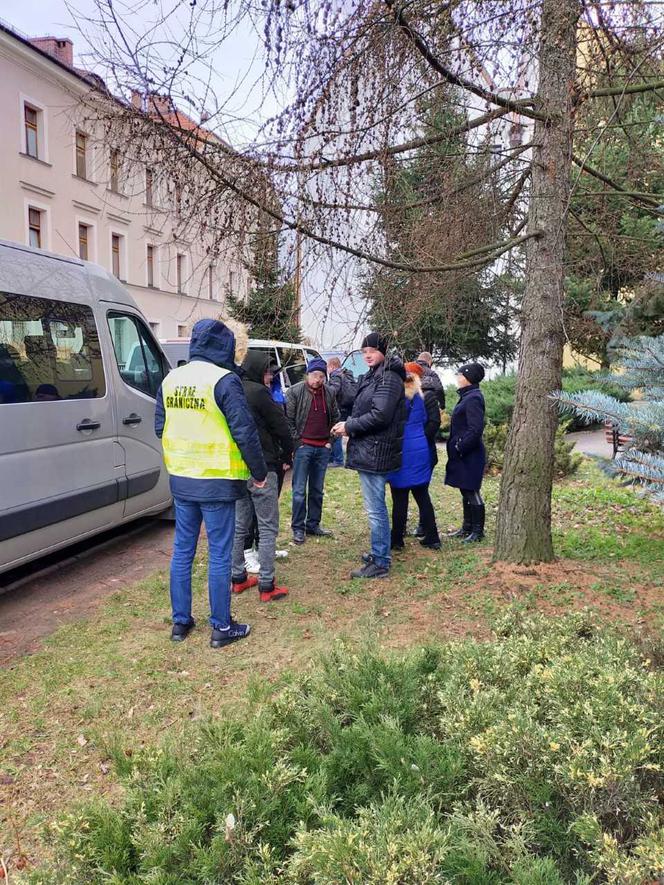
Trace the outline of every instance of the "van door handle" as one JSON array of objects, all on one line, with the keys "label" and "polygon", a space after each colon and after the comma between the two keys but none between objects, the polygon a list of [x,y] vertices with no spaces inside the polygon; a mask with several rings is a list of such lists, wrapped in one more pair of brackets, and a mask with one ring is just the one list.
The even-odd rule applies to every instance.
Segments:
[{"label": "van door handle", "polygon": [[100,422],[88,419],[84,419],[84,420],[76,425],[76,429],[79,431],[95,430],[100,428],[101,426]]},{"label": "van door handle", "polygon": [[135,425],[141,423],[142,419],[141,417],[135,413],[131,413],[131,414],[123,419],[123,425]]}]

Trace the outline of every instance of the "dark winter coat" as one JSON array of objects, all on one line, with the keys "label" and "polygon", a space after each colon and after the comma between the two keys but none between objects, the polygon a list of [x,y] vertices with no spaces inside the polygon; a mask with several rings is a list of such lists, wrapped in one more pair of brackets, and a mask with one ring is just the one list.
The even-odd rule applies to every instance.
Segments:
[{"label": "dark winter coat", "polygon": [[443,386],[439,376],[428,364],[422,361],[417,361],[424,371],[421,380],[421,384],[423,393],[431,391],[435,394],[440,409],[445,409],[445,394]]},{"label": "dark winter coat", "polygon": [[430,483],[433,468],[428,440],[425,431],[428,420],[427,411],[420,387],[409,389],[407,380],[406,385],[406,400],[405,407],[407,416],[404,429],[401,467],[397,470],[389,473],[387,479],[394,488],[408,489]]},{"label": "dark winter coat", "polygon": [[349,439],[347,449],[347,467],[363,472],[384,474],[401,467],[404,423],[406,419],[404,390],[405,370],[400,360],[392,358],[385,360],[378,366],[370,370],[360,379],[352,412],[345,425]]},{"label": "dark winter coat", "polygon": [[352,373],[347,369],[340,368],[332,372],[329,377],[328,384],[330,388],[334,391],[342,420],[345,420],[351,413],[357,390],[357,384]]},{"label": "dark winter coat", "polygon": [[[234,363],[235,343],[234,335],[222,322],[215,320],[201,320],[195,324],[190,343],[189,360],[211,363],[230,372],[215,384],[214,395],[216,404],[225,417],[230,431],[253,478],[259,481],[266,479],[267,470],[256,425],[248,405],[243,386]],[[198,479],[170,475],[171,494],[175,497],[193,501],[233,501],[246,495],[247,484],[245,480],[214,479]],[[155,432],[158,437],[162,437],[166,418],[161,386],[156,397]]]},{"label": "dark winter coat", "polygon": [[[313,399],[305,380],[289,388],[286,394],[286,415],[291,436],[294,444],[294,448],[298,448],[301,444],[302,433],[306,424]],[[336,401],[336,396],[326,383],[324,387],[326,413],[329,431],[340,419],[339,411]]]},{"label": "dark winter coat", "polygon": [[484,473],[486,458],[482,437],[484,426],[485,405],[483,396],[477,384],[459,390],[459,400],[452,413],[449,439],[447,443],[448,460],[446,470],[445,484],[462,489],[473,490],[480,490]]},{"label": "dark winter coat", "polygon": [[427,421],[424,430],[429,447],[430,457],[432,468],[436,466],[438,462],[438,454],[436,445],[436,441],[441,422],[441,416],[440,409],[436,395],[432,390],[423,391],[424,401],[427,414]]},{"label": "dark winter coat", "polygon": [[249,406],[257,426],[266,464],[269,470],[280,470],[282,464],[290,464],[292,460],[293,444],[288,424],[282,406],[274,401],[269,390],[263,383],[263,379],[270,363],[270,356],[266,351],[249,350],[242,364],[244,372],[242,382]]}]

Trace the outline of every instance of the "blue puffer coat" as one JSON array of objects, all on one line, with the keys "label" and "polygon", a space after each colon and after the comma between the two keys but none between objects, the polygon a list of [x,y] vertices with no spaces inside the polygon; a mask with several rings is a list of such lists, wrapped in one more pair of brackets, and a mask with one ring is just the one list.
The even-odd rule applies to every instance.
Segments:
[{"label": "blue puffer coat", "polygon": [[[267,471],[257,427],[247,401],[244,389],[234,362],[235,350],[235,336],[221,321],[206,319],[197,322],[192,331],[189,356],[189,362],[203,361],[230,370],[215,386],[214,394],[216,404],[225,417],[232,435],[253,478],[260,481],[266,478]],[[233,501],[246,495],[247,484],[245,480],[215,479],[199,479],[170,475],[170,486],[173,497],[193,501]],[[157,437],[162,438],[165,418],[161,386],[156,399],[155,430]]]},{"label": "blue puffer coat", "polygon": [[480,490],[486,462],[485,448],[482,441],[485,408],[483,396],[477,384],[459,390],[459,400],[452,413],[450,433],[447,445],[448,463],[447,461],[445,483],[450,486],[466,490]]},{"label": "blue puffer coat", "polygon": [[419,393],[415,392],[411,399],[407,391],[406,408],[407,418],[404,430],[402,458],[402,467],[388,474],[387,479],[390,484],[396,488],[410,488],[429,483],[431,479],[433,466],[431,459],[430,445],[425,432],[428,416],[423,396]]}]

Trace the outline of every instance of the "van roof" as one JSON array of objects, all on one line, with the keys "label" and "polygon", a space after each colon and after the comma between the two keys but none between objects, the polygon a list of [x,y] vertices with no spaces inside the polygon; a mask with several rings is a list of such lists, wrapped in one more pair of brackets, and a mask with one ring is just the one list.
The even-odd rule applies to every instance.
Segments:
[{"label": "van roof", "polygon": [[[289,348],[301,347],[301,348],[318,352],[317,348],[313,346],[268,339],[255,339],[251,338],[249,341],[250,346],[269,346]],[[182,344],[189,343],[191,337],[176,337],[174,338],[159,338],[161,344]]]}]

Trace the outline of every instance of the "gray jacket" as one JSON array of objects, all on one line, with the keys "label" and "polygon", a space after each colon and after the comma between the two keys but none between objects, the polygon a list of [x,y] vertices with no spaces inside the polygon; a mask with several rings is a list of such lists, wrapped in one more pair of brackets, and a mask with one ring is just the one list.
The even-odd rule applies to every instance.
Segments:
[{"label": "gray jacket", "polygon": [[[302,381],[289,388],[286,394],[286,416],[295,448],[300,447],[302,433],[308,417],[312,402],[312,397],[306,385],[306,381]],[[328,385],[324,383],[325,403],[329,430],[341,419],[335,393]],[[330,443],[334,439],[330,434]]]}]

